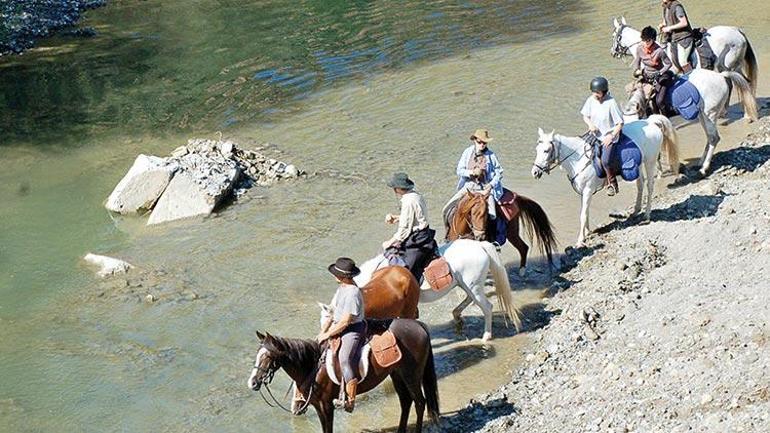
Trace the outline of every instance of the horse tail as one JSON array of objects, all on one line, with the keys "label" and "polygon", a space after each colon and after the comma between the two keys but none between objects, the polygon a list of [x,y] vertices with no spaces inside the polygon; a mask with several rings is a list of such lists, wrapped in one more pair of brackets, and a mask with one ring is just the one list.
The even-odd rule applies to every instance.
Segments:
[{"label": "horse tail", "polygon": [[676,131],[671,122],[667,117],[660,115],[653,115],[648,118],[648,120],[660,128],[663,134],[663,149],[666,153],[666,157],[673,174],[675,175],[679,174],[680,164],[678,150],[678,137]]},{"label": "horse tail", "polygon": [[720,73],[727,80],[729,80],[738,91],[745,114],[752,121],[756,121],[758,118],[758,109],[755,97],[752,91],[751,86],[744,76],[740,73],[732,71],[724,71]]},{"label": "horse tail", "polygon": [[756,56],[748,38],[743,31],[739,29],[739,31],[746,41],[746,50],[743,61],[744,71],[746,75],[746,78],[749,82],[751,86],[752,95],[756,95],[758,67]]},{"label": "horse tail", "polygon": [[433,422],[438,423],[440,414],[439,403],[439,395],[437,383],[437,377],[435,367],[434,356],[430,342],[430,336],[426,325],[421,322],[419,322],[428,334],[428,357],[422,377],[422,385],[425,396],[428,413]]},{"label": "horse tail", "polygon": [[522,319],[523,315],[520,309],[514,303],[511,292],[511,288],[507,272],[494,245],[488,242],[481,242],[480,244],[490,259],[490,269],[492,273],[495,284],[495,290],[501,307],[513,322],[518,333],[522,328]]},{"label": "horse tail", "polygon": [[554,228],[547,215],[541,206],[533,200],[519,194],[516,199],[516,203],[519,207],[523,217],[522,221],[529,238],[536,238],[540,252],[547,257],[549,266],[553,267],[553,259],[552,254],[557,245]]}]

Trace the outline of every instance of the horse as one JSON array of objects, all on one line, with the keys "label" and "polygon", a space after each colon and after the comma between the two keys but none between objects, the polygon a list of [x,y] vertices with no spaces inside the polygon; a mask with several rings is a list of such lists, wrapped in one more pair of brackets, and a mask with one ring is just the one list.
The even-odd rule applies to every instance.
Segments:
[{"label": "horse", "polygon": [[[555,130],[547,134],[539,127],[535,159],[531,172],[532,176],[537,179],[557,166],[563,167],[567,172],[567,177],[576,193],[581,194],[582,204],[580,218],[580,227],[576,247],[584,246],[585,237],[589,234],[589,207],[592,195],[604,187],[604,179],[600,178],[593,168],[591,147],[580,137],[567,137],[555,134]],[[678,174],[679,165],[678,156],[678,141],[675,130],[669,119],[660,115],[653,115],[645,120],[638,120],[624,125],[622,132],[633,140],[642,152],[644,170],[639,172],[639,176],[636,180],[637,194],[633,215],[638,214],[641,210],[643,188],[646,178],[647,188],[647,199],[644,220],[649,222],[651,214],[651,204],[658,159],[662,148],[666,151],[667,159],[673,173]]]},{"label": "horse", "polygon": [[[519,275],[523,277],[526,271],[527,255],[529,248],[520,236],[519,220],[523,216],[522,222],[530,238],[536,236],[541,253],[546,256],[550,270],[553,265],[552,253],[556,246],[556,241],[553,227],[542,207],[534,201],[526,197],[516,194],[514,203],[520,211],[507,223],[506,238],[518,251],[520,255]],[[489,193],[468,191],[464,197],[459,201],[449,224],[447,239],[451,241],[461,238],[472,237],[476,240],[484,240],[487,235],[487,208],[488,204],[487,200]],[[503,212],[498,212],[498,217],[504,218]]]},{"label": "horse", "polygon": [[[756,56],[746,35],[738,27],[724,26],[716,26],[708,29],[704,36],[717,58],[714,68],[718,72],[729,71],[742,72],[750,84],[752,95],[756,94],[758,67]],[[612,56],[619,59],[629,55],[636,56],[635,46],[641,42],[641,32],[628,25],[625,18],[621,16],[620,20],[614,19],[613,43],[611,51]],[[697,69],[702,64],[696,50],[694,48],[690,58],[691,62]],[[667,48],[667,54],[672,57],[670,44]]]},{"label": "horse", "polygon": [[[394,319],[389,326],[402,353],[401,359],[393,365],[383,368],[372,365],[371,353],[368,359],[370,367],[358,387],[358,395],[374,389],[389,375],[399,398],[401,410],[398,433],[405,433],[412,403],[414,404],[417,417],[415,431],[421,433],[426,406],[430,417],[436,424],[439,420],[439,396],[434,361],[429,332],[423,323],[410,319]],[[249,388],[258,392],[264,386],[272,397],[269,385],[278,369],[283,369],[294,382],[300,384],[300,390],[307,398],[304,407],[292,408],[292,412],[297,415],[302,413],[311,405],[315,408],[324,433],[332,433],[334,413],[333,401],[339,394],[339,385],[332,380],[320,361],[326,346],[312,340],[279,337],[256,332],[260,343],[253,368],[247,382]]]},{"label": "horse", "polygon": [[[758,109],[756,101],[746,80],[740,73],[728,71],[716,72],[705,69],[696,69],[689,73],[687,79],[698,91],[700,95],[698,119],[707,137],[707,141],[700,162],[700,173],[703,177],[708,173],[715,148],[717,144],[721,139],[717,127],[717,120],[725,112],[729,104],[731,87],[735,87],[738,91],[745,114],[751,122],[758,119]],[[643,119],[647,110],[647,105],[644,91],[639,86],[635,86],[630,92],[629,99],[624,109],[625,114],[633,114]]]},{"label": "horse", "polygon": [[[468,239],[460,239],[439,246],[439,253],[448,263],[452,276],[452,283],[441,291],[434,291],[426,280],[419,289],[419,302],[433,302],[442,298],[457,286],[466,291],[466,297],[453,311],[453,316],[458,326],[462,326],[461,313],[472,301],[483,311],[485,323],[483,342],[492,339],[492,304],[487,298],[484,291],[487,273],[491,270],[498,299],[501,307],[513,323],[518,332],[522,329],[522,314],[512,297],[510,284],[506,270],[498,253],[493,244],[485,241],[481,242]],[[354,279],[359,286],[367,285],[379,267],[389,262],[381,253],[360,265],[361,273]]]},{"label": "horse", "polygon": [[400,318],[416,319],[418,315],[418,303],[420,295],[420,288],[419,284],[411,272],[402,266],[389,266],[376,270],[362,286],[360,283],[365,309],[365,317],[377,319]]}]

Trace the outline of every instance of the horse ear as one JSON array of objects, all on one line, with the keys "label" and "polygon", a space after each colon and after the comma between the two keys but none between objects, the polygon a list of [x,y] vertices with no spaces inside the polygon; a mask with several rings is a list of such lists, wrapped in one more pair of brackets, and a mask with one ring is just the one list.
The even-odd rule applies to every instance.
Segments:
[{"label": "horse ear", "polygon": [[256,335],[260,342],[263,342],[265,340],[266,336],[258,331],[256,331]]},{"label": "horse ear", "polygon": [[620,27],[620,23],[619,23],[617,18],[613,18],[613,24],[616,30],[617,29]]},{"label": "horse ear", "polygon": [[552,138],[555,133],[555,129],[552,129],[552,133],[551,131],[550,135]]},{"label": "horse ear", "polygon": [[542,136],[543,135],[545,134],[543,130],[541,130],[543,129],[539,127],[538,130],[538,134]]},{"label": "horse ear", "polygon": [[621,16],[621,21],[623,25],[627,25],[627,24],[626,20],[624,16]]}]

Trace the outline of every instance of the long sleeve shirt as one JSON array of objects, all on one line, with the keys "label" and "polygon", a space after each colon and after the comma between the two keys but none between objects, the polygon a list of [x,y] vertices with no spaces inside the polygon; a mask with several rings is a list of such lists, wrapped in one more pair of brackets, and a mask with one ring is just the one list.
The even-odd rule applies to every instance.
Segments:
[{"label": "long sleeve shirt", "polygon": [[[483,153],[486,159],[486,167],[482,181],[484,185],[489,184],[492,188],[492,197],[498,202],[503,194],[503,188],[502,181],[503,169],[495,153],[487,148]],[[475,154],[475,145],[472,145],[465,149],[458,162],[456,172],[459,178],[457,186],[458,190],[462,188],[467,182],[471,180],[471,171],[469,168],[471,165],[471,161]]]},{"label": "long sleeve shirt", "polygon": [[664,49],[656,44],[654,46],[654,50],[648,54],[641,43],[637,48],[637,53],[632,68],[635,71],[643,67],[642,71],[646,78],[653,75],[656,73],[662,74],[668,71],[672,66],[672,62],[668,57]]},{"label": "long sleeve shirt", "polygon": [[403,195],[400,200],[401,204],[401,208],[398,223],[398,229],[389,242],[392,244],[404,242],[412,233],[428,227],[427,214],[427,207],[421,194],[414,191],[410,191]]}]

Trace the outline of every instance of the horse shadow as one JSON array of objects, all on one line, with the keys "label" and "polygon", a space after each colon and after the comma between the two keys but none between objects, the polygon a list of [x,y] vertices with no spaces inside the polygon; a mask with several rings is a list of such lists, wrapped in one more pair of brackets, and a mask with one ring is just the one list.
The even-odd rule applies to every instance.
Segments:
[{"label": "horse shadow", "polygon": [[[739,172],[753,172],[769,160],[770,160],[770,144],[753,147],[739,147],[732,149],[715,153],[712,160],[711,169],[712,175],[727,170],[735,170]],[[694,184],[708,178],[701,175],[692,165],[699,163],[700,158],[692,158],[687,160],[682,175],[676,180],[666,187],[670,189],[674,189]]]},{"label": "horse shadow", "polygon": [[[426,422],[423,426],[423,431],[429,433],[464,433],[470,431],[475,431],[482,428],[490,421],[502,417],[520,413],[518,409],[504,397],[500,397],[495,399],[491,399],[483,403],[472,400],[467,406],[459,410],[442,413],[440,419],[439,423]],[[361,433],[393,433],[398,431],[398,427],[394,426],[381,429],[364,429]],[[408,425],[408,431],[413,431],[414,427],[414,423]]]}]

